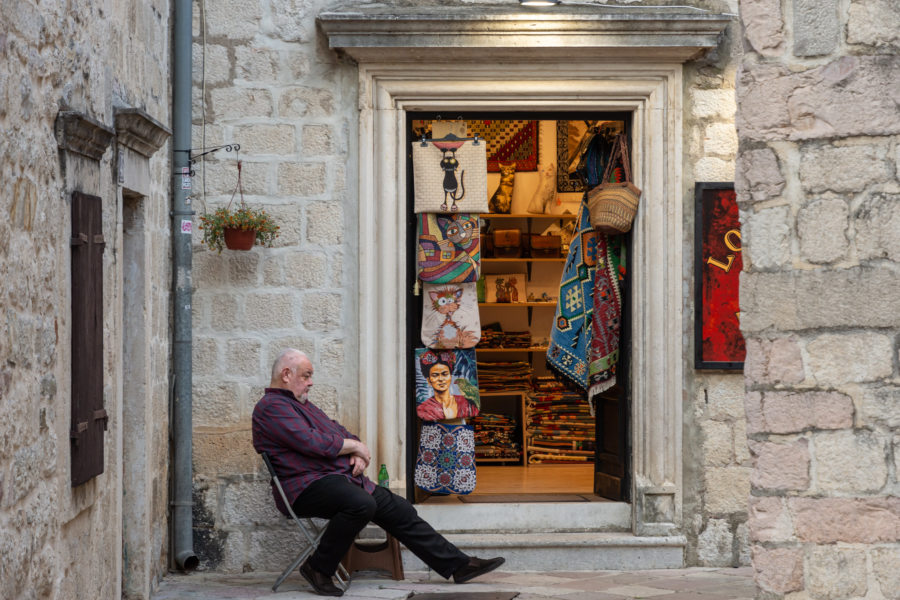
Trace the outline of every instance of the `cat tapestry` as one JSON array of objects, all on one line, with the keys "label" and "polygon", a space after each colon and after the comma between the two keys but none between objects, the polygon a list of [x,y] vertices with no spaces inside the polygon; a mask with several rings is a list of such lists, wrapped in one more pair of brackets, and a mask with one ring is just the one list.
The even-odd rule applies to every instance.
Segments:
[{"label": "cat tapestry", "polygon": [[417,416],[424,421],[437,421],[466,418],[477,416],[480,410],[480,398],[478,386],[475,350],[471,349],[449,350],[437,350],[421,348],[415,350],[416,410]]},{"label": "cat tapestry", "polygon": [[480,320],[477,297],[476,283],[446,284],[431,284],[425,283],[424,287],[423,300],[424,304],[421,334],[423,344],[431,349],[472,348],[479,342],[481,335]]},{"label": "cat tapestry", "polygon": [[453,283],[476,282],[480,274],[480,238],[479,217],[475,214],[461,213],[450,215],[427,214],[417,214],[417,254],[418,276],[421,281],[433,283]]},{"label": "cat tapestry", "polygon": [[486,145],[484,141],[466,140],[450,138],[443,141],[417,141],[412,143],[414,186],[414,213],[476,213],[487,212],[487,170]]}]

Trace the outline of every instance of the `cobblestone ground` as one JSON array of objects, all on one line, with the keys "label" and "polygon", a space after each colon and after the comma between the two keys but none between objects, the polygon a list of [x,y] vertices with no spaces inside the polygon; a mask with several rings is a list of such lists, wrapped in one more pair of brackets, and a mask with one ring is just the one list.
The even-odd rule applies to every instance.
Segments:
[{"label": "cobblestone ground", "polygon": [[[465,585],[455,585],[432,573],[420,572],[407,573],[404,581],[394,581],[376,572],[356,572],[349,590],[343,597],[349,600],[403,600],[414,594],[445,593],[448,600],[464,600],[468,592],[518,592],[517,600],[624,600],[644,598],[658,598],[662,600],[753,600],[754,592],[751,567],[731,569],[699,568],[671,570],[636,571],[522,572],[494,572]],[[276,594],[270,589],[278,574],[262,573],[231,575],[213,573],[173,574],[166,577],[157,592],[152,596],[153,600],[177,600],[262,599],[295,600],[321,598],[313,593],[299,574],[295,572],[282,585]]]}]

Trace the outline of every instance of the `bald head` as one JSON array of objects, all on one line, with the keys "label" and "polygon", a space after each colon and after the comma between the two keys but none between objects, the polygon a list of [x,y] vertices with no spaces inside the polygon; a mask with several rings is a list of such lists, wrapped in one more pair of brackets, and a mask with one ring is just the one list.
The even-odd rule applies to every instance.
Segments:
[{"label": "bald head", "polygon": [[305,353],[299,350],[292,348],[287,348],[281,352],[275,360],[273,364],[271,375],[271,387],[282,387],[282,372],[284,368],[289,368],[295,372],[299,363],[305,360],[309,363],[309,359]]}]

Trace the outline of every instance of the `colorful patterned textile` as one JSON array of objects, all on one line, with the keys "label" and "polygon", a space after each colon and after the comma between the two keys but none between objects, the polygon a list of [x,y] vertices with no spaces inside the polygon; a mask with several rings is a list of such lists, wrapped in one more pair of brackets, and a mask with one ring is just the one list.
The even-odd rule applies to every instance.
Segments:
[{"label": "colorful patterned textile", "polygon": [[475,489],[476,479],[474,431],[470,425],[449,425],[441,423],[424,423],[421,431],[414,475],[415,486],[432,493],[467,495]]},{"label": "colorful patterned textile", "polygon": [[600,233],[597,237],[597,265],[593,298],[591,351],[590,356],[588,388],[588,397],[592,414],[594,410],[594,396],[614,386],[616,382],[616,367],[619,356],[619,345],[621,322],[621,294],[619,285],[620,269],[624,269],[623,256],[623,245],[621,236],[609,236]]},{"label": "colorful patterned textile", "polygon": [[554,324],[547,353],[548,366],[566,382],[581,390],[588,390],[588,360],[591,344],[591,321],[593,309],[593,292],[597,255],[597,235],[591,227],[585,194],[579,213],[577,230],[571,241],[561,281]]},{"label": "colorful patterned textile", "polygon": [[433,350],[419,347],[415,350],[416,412],[420,419],[427,421],[473,417],[480,412],[480,400],[475,353],[473,349],[443,350]]},{"label": "colorful patterned textile", "polygon": [[422,342],[425,346],[435,349],[458,348],[472,348],[480,342],[481,330],[476,288],[476,283],[446,284],[434,284],[424,283],[423,288],[423,313],[421,333]]},{"label": "colorful patterned textile", "polygon": [[536,171],[538,162],[538,121],[530,120],[474,120],[468,122],[469,136],[477,135],[485,140],[487,144],[487,172],[500,172],[500,163],[516,162],[516,172],[531,171]]},{"label": "colorful patterned textile", "polygon": [[419,279],[424,282],[437,283],[453,283],[474,282],[478,280],[480,273],[480,232],[478,215],[461,213],[453,215],[417,214],[418,247],[417,258]]},{"label": "colorful patterned textile", "polygon": [[435,213],[458,212],[479,213],[488,211],[486,146],[483,140],[476,145],[474,141],[457,140],[449,141],[412,142],[414,185],[414,213]]}]

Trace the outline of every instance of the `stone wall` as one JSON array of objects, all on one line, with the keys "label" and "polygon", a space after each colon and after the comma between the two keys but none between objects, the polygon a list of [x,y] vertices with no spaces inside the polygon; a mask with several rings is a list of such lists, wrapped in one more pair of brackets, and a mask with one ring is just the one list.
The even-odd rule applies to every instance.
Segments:
[{"label": "stone wall", "polygon": [[[4,184],[0,199],[0,337],[0,561],[0,598],[120,598],[131,588],[142,598],[165,569],[167,471],[168,269],[166,265],[168,160],[165,150],[147,162],[148,184],[142,212],[148,251],[142,280],[147,283],[146,380],[160,382],[148,391],[148,447],[144,472],[153,485],[147,496],[127,499],[148,504],[153,523],[140,531],[148,554],[133,586],[123,590],[122,525],[123,483],[122,438],[123,250],[121,188],[116,186],[115,137],[92,158],[60,147],[55,127],[60,110],[75,111],[93,120],[107,133],[115,131],[114,108],[138,107],[163,124],[169,120],[169,5],[166,1],[49,3],[26,0],[0,3],[0,172]],[[105,436],[104,473],[75,488],[71,488],[69,436],[71,407],[70,330],[70,194],[74,189],[102,197],[102,223],[105,240],[103,292],[104,313],[103,402],[110,418]]]},{"label": "stone wall", "polygon": [[755,574],[761,598],[803,597],[813,599],[900,598],[900,512],[897,456],[900,394],[898,365],[900,193],[897,177],[900,164],[900,114],[897,107],[900,76],[900,6],[891,1],[746,1],[740,3],[746,49],[737,80],[739,151],[737,181],[746,249],[741,293],[742,326],[748,342],[746,411],[749,446],[754,460],[749,521]]}]

